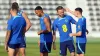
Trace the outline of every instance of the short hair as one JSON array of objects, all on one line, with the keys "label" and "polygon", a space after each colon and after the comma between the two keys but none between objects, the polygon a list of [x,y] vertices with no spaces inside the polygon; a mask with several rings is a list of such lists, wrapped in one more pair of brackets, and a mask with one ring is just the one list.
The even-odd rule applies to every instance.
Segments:
[{"label": "short hair", "polygon": [[38,6],[34,9],[37,10],[43,10],[41,6]]},{"label": "short hair", "polygon": [[74,10],[77,11],[78,11],[82,14],[83,11],[82,8],[79,7]]},{"label": "short hair", "polygon": [[13,2],[15,3],[12,3],[11,9],[13,9],[14,11],[14,9],[18,11],[19,9],[18,3],[17,2]]},{"label": "short hair", "polygon": [[61,6],[58,6],[56,9],[57,11],[61,9],[65,9]]}]

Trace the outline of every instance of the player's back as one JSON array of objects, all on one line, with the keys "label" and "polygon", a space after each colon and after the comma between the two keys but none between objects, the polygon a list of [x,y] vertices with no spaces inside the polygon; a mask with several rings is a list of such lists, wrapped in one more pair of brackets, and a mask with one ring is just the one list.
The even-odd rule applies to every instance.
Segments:
[{"label": "player's back", "polygon": [[[23,17],[22,13],[23,15],[23,10],[19,10],[17,14],[18,16],[22,16]],[[13,17],[10,13],[10,17],[13,18]]]},{"label": "player's back", "polygon": [[[40,42],[44,42],[44,41],[48,42],[52,42],[52,32],[48,32],[50,33],[42,34],[40,36]],[[48,14],[43,14],[45,15],[40,18],[40,22],[41,30],[46,30],[46,26],[44,22],[44,18],[46,17],[50,20],[49,21],[51,27],[51,22],[50,18]]]},{"label": "player's back", "polygon": [[19,43],[24,42],[24,29],[26,25],[26,23],[23,17],[19,16],[15,16],[14,18],[13,16],[11,20],[10,18],[11,22],[11,33],[10,42],[8,43],[12,44],[16,44]]}]

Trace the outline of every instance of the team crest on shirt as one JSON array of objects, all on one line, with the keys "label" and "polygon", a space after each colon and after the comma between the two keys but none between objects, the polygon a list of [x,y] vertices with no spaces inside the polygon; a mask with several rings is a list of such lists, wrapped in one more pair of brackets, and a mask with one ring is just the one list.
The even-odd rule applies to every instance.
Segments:
[{"label": "team crest on shirt", "polygon": [[78,25],[78,28],[80,28],[80,25]]},{"label": "team crest on shirt", "polygon": [[59,22],[58,24],[60,24]]},{"label": "team crest on shirt", "polygon": [[65,21],[66,22],[68,22],[67,18]]}]

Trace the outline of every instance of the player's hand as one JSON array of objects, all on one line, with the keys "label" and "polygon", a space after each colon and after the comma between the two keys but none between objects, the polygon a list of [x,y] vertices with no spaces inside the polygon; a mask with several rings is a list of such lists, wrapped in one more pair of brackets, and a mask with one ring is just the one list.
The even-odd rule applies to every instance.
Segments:
[{"label": "player's hand", "polygon": [[65,8],[65,11],[69,12],[71,10],[69,8]]},{"label": "player's hand", "polygon": [[52,46],[54,50],[56,50],[56,46],[54,41],[53,44],[53,46]]},{"label": "player's hand", "polygon": [[42,34],[43,31],[42,30],[37,33],[38,35]]},{"label": "player's hand", "polygon": [[5,49],[8,53],[8,45],[5,45]]},{"label": "player's hand", "polygon": [[74,35],[71,33],[68,35],[71,37]]},{"label": "player's hand", "polygon": [[38,46],[40,47],[40,39],[38,42]]},{"label": "player's hand", "polygon": [[86,29],[87,35],[89,33],[88,29],[87,31]]},{"label": "player's hand", "polygon": [[42,33],[40,32],[36,33],[39,35]]}]

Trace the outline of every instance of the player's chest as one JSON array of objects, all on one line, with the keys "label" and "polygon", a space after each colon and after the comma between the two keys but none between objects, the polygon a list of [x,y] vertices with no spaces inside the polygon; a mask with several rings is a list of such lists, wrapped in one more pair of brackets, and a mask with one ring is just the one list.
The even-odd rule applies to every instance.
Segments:
[{"label": "player's chest", "polygon": [[40,25],[44,25],[44,19],[40,19]]},{"label": "player's chest", "polygon": [[57,25],[58,27],[62,27],[63,25],[67,25],[67,27],[70,23],[68,19],[61,19],[63,20],[58,20]]}]

